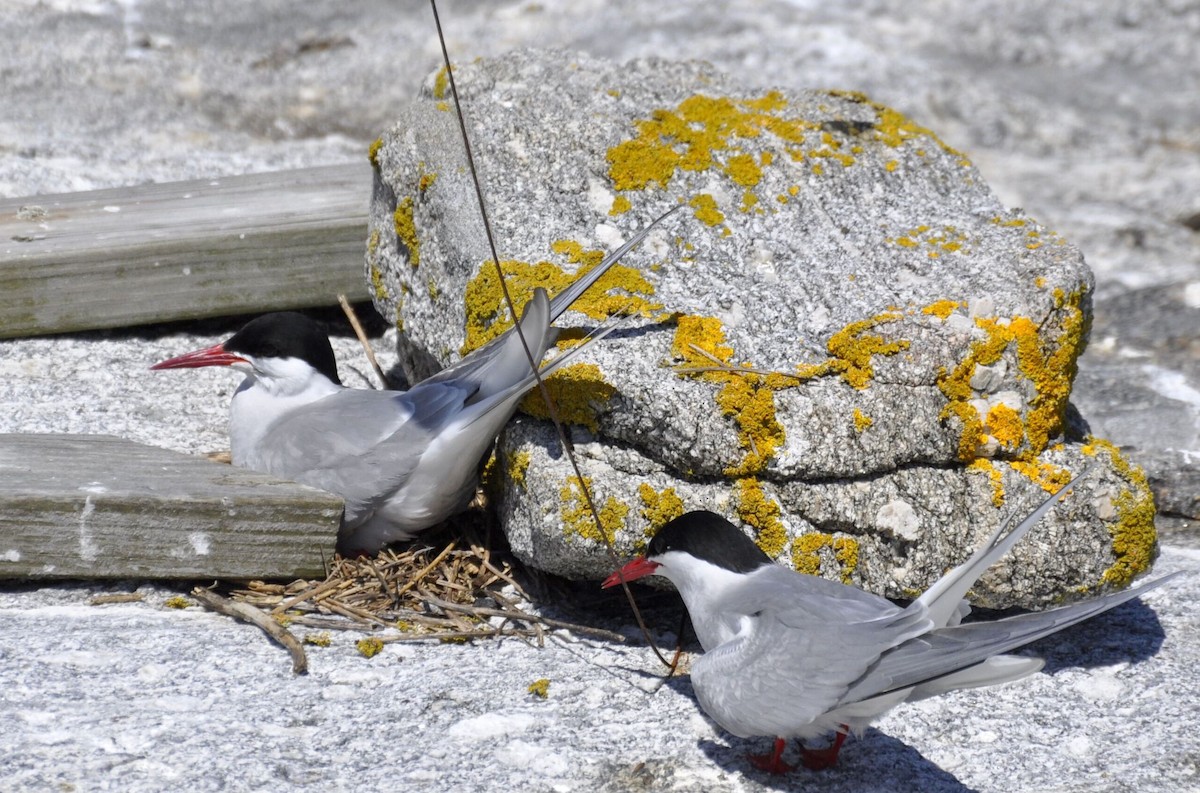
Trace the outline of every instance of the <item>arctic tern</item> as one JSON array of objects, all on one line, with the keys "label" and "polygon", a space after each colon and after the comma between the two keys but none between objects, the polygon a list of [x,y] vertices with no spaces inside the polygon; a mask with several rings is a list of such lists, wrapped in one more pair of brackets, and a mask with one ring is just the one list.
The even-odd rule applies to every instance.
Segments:
[{"label": "arctic tern", "polygon": [[[343,551],[374,552],[390,542],[407,539],[465,509],[475,493],[480,463],[524,394],[536,381],[520,338],[514,328],[405,392],[352,389],[341,385],[329,340],[311,320],[298,313],[280,312],[256,318],[223,343],[166,360],[151,366],[152,370],[227,365],[247,375],[232,398],[229,425],[232,461],[235,465],[277,475],[340,495],[346,500],[338,544]],[[558,336],[552,324],[596,280],[649,233],[672,209],[657,219],[551,300],[538,288],[519,321],[534,361],[539,361]],[[609,326],[540,367],[544,377],[613,328]]]},{"label": "arctic tern", "polygon": [[720,516],[706,511],[690,512],[662,526],[643,555],[629,562],[602,583],[606,588],[650,575],[664,575],[679,590],[704,653],[691,666],[691,680],[701,708],[725,730],[740,737],[775,736],[770,754],[749,757],[756,766],[776,774],[793,769],[781,759],[788,738],[811,739],[834,731],[833,744],[824,749],[801,748],[804,766],[814,769],[832,766],[848,731],[860,734],[869,723],[900,703],[951,691],[1017,680],[1041,669],[1040,658],[1004,654],[1109,609],[1167,582],[1174,574],[1079,604],[996,620],[959,624],[970,608],[962,597],[984,571],[1012,548],[1055,504],[1061,490],[1010,531],[1006,523],[964,563],[951,570],[905,609],[861,589],[776,566],[751,538]]}]

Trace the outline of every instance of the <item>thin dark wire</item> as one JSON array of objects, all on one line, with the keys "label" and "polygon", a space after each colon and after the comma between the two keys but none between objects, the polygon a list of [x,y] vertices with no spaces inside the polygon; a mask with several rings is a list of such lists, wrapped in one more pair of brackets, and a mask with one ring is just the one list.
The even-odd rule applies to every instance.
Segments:
[{"label": "thin dark wire", "polygon": [[[469,170],[482,217],[486,237],[505,301],[513,318],[516,330],[550,417],[554,424],[562,446],[568,458],[600,537],[602,538],[615,565],[619,565],[619,558],[611,541],[605,532],[589,488],[585,481],[557,412],[556,406],[548,391],[519,322],[515,305],[509,292],[499,258],[465,123],[463,114],[435,0],[430,0],[441,49],[466,155]],[[658,659],[674,673],[675,665],[664,657],[652,640],[628,585],[622,578],[621,584],[645,639]]]}]

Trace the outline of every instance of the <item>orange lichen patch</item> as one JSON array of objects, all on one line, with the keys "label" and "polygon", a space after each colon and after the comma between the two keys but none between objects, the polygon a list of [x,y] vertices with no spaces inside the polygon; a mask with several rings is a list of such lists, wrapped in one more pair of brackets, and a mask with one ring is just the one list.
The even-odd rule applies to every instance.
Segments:
[{"label": "orange lichen patch", "polygon": [[943,320],[947,319],[956,309],[965,305],[965,304],[959,301],[949,300],[940,300],[921,309],[922,313],[938,317]]},{"label": "orange lichen patch", "polygon": [[414,269],[418,267],[420,260],[420,246],[414,219],[414,203],[412,197],[405,197],[398,204],[394,214],[394,229],[397,236],[407,250],[410,265]]},{"label": "orange lichen patch", "polygon": [[865,332],[880,325],[898,320],[902,316],[897,313],[884,313],[868,319],[849,324],[832,336],[827,344],[827,350],[833,358],[827,363],[850,385],[859,390],[866,388],[874,374],[872,358],[876,356],[892,356],[910,347],[908,340],[887,341],[881,336]]},{"label": "orange lichen patch", "polygon": [[[519,313],[539,286],[552,296],[568,287],[571,283],[599,264],[603,257],[603,251],[589,251],[573,241],[561,240],[554,243],[552,249],[580,267],[573,273],[569,273],[561,266],[544,261],[533,263],[511,260],[501,262],[510,293]],[[654,292],[653,286],[634,268],[618,264],[613,266],[572,305],[572,309],[599,321],[621,311],[628,310],[645,316],[662,307],[647,300]],[[482,264],[479,271],[467,284],[464,297],[466,308],[466,337],[461,352],[465,354],[498,336],[513,324],[508,315],[501,285],[491,261]]]},{"label": "orange lichen patch", "polygon": [[995,439],[1001,448],[1010,451],[1017,449],[1024,440],[1024,427],[1019,412],[1002,403],[992,406],[989,410],[985,420],[984,431]]},{"label": "orange lichen patch", "polygon": [[1057,492],[1071,481],[1072,473],[1066,469],[1048,462],[1015,460],[1009,462],[1009,466],[1015,471],[1039,486],[1045,491],[1052,494]]},{"label": "orange lichen patch", "polygon": [[855,428],[860,434],[866,431],[874,422],[872,418],[864,413],[856,407],[853,412],[853,419]]},{"label": "orange lichen patch", "polygon": [[[557,414],[561,421],[586,427],[594,433],[599,431],[598,418],[600,413],[617,393],[617,389],[607,382],[598,366],[590,363],[576,363],[565,366],[542,380],[555,405]],[[540,390],[535,388],[520,401],[519,408],[527,414],[544,419],[550,419],[550,414]]]},{"label": "orange lichen patch", "polygon": [[1115,561],[1103,574],[1095,588],[1105,585],[1124,588],[1138,575],[1148,569],[1154,557],[1157,544],[1157,535],[1154,520],[1156,511],[1153,495],[1141,467],[1130,464],[1111,442],[1090,436],[1087,444],[1082,447],[1083,453],[1091,457],[1103,451],[1108,455],[1115,471],[1129,485],[1113,498],[1117,518],[1109,527]]},{"label": "orange lichen patch", "polygon": [[436,179],[436,174],[431,172],[421,173],[423,174],[419,177],[418,184],[418,189],[422,194],[432,186]]},{"label": "orange lichen patch", "polygon": [[[605,542],[611,543],[615,538],[618,531],[623,528],[629,507],[610,497],[599,507],[598,516],[600,529],[593,517],[577,478],[573,475],[568,477],[560,489],[560,515],[564,528],[564,534],[569,537],[573,535],[598,543]],[[584,483],[590,492],[592,484],[591,477],[584,477]]]},{"label": "orange lichen patch", "polygon": [[614,199],[608,214],[615,217],[628,212],[631,208],[631,202],[627,197],[618,195]]},{"label": "orange lichen patch", "polygon": [[780,520],[781,508],[777,502],[765,494],[759,481],[753,478],[743,478],[735,482],[736,513],[741,520],[756,531],[755,541],[764,552],[772,558],[778,557],[787,542],[787,531]]},{"label": "orange lichen patch", "polygon": [[992,504],[998,508],[1003,505],[1005,493],[1003,483],[1003,473],[992,461],[985,458],[978,458],[967,465],[967,470],[980,472],[988,476],[992,489]]},{"label": "orange lichen patch", "polygon": [[[985,439],[984,423],[971,401],[977,396],[969,384],[977,365],[991,365],[1014,346],[1017,368],[1032,386],[1034,394],[1023,416],[1018,418],[1023,427],[1025,442],[1016,453],[1019,459],[1030,461],[1037,457],[1061,429],[1077,361],[1086,333],[1086,321],[1080,306],[1081,294],[1077,292],[1070,295],[1056,294],[1055,308],[1059,310],[1057,335],[1044,341],[1037,323],[1027,317],[1016,317],[1006,324],[995,318],[976,318],[976,325],[985,335],[973,343],[964,361],[949,372],[943,370],[938,377],[938,386],[947,399],[941,418],[957,417],[962,425],[958,454],[964,463],[975,459]],[[1011,425],[1007,431],[1009,438],[1016,437]],[[1053,333],[1054,323],[1044,323]]]}]

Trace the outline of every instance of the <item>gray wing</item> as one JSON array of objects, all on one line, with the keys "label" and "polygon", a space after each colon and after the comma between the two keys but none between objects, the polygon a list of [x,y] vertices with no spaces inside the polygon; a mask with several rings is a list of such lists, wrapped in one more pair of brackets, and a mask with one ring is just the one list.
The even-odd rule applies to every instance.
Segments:
[{"label": "gray wing", "polygon": [[996,655],[1018,648],[1115,607],[1169,581],[1180,573],[1173,573],[1129,590],[1112,594],[1083,603],[1042,612],[1024,614],[995,621],[972,623],[937,630],[908,642],[887,653],[845,692],[838,704],[845,705],[885,693],[925,683],[970,667]]},{"label": "gray wing", "polygon": [[922,606],[900,609],[886,600],[851,587],[769,566],[753,573],[746,585],[722,605],[742,614],[742,628],[736,637],[702,656],[693,666],[692,680],[704,710],[726,729],[738,735],[795,735],[836,705],[850,687],[885,652],[933,628]]},{"label": "gray wing", "polygon": [[270,427],[258,448],[254,467],[338,494],[346,500],[344,525],[352,527],[368,517],[377,505],[408,479],[434,435],[449,418],[459,413],[472,391],[462,385],[449,383],[405,393],[348,389],[287,413]]}]

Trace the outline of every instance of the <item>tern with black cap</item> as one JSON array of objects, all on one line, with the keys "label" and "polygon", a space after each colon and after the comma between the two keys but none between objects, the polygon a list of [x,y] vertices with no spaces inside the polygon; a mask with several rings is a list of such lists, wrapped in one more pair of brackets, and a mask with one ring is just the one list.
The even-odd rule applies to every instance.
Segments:
[{"label": "tern with black cap", "polygon": [[[256,318],[225,342],[157,363],[152,370],[228,365],[246,375],[231,401],[229,430],[233,464],[325,489],[345,498],[345,509],[338,541],[341,550],[372,552],[393,541],[407,539],[465,509],[475,493],[480,465],[494,440],[536,379],[520,337],[514,328],[405,392],[352,389],[341,385],[329,340],[316,324],[299,313],[283,312]],[[539,361],[558,336],[552,323],[597,280],[669,214],[669,210],[551,300],[538,288],[524,310],[520,325],[534,361]],[[613,329],[608,324],[579,345],[559,354],[540,368],[541,376],[546,376]]]},{"label": "tern with black cap", "polygon": [[775,564],[746,534],[717,514],[702,511],[687,513],[662,527],[644,553],[610,576],[602,586],[609,587],[650,575],[666,576],[679,591],[705,653],[691,665],[691,681],[700,706],[719,725],[737,737],[774,736],[773,752],[749,758],[759,767],[777,774],[793,768],[781,760],[787,738],[810,739],[834,733],[833,744],[824,749],[801,749],[804,765],[816,769],[833,765],[847,733],[860,733],[874,720],[898,704],[956,690],[1014,681],[1040,670],[1042,659],[1006,653],[1128,601],[1175,577],[1168,575],[1131,589],[1073,605],[991,621],[960,623],[969,609],[963,597],[974,582],[1053,507],[1062,490],[1013,528],[1003,525],[970,559],[947,573],[906,608],[855,587],[796,572]]}]

